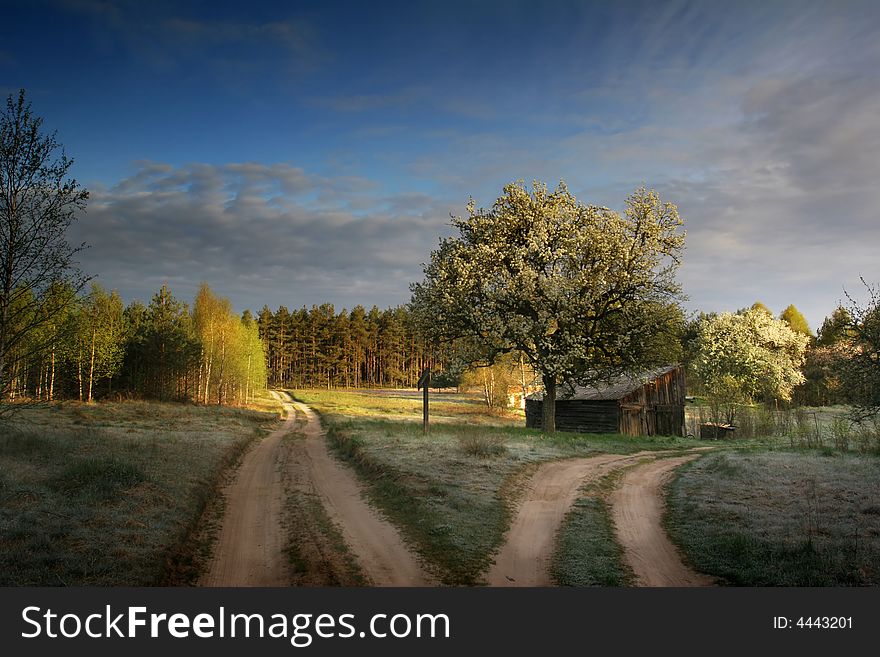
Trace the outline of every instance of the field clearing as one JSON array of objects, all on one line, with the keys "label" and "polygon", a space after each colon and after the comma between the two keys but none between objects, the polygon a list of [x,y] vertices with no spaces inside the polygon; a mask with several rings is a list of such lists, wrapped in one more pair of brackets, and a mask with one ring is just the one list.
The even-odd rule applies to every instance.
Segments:
[{"label": "field clearing", "polygon": [[[374,419],[396,420],[406,422],[422,422],[422,392],[409,389],[338,390],[311,389],[300,391],[309,396],[309,403],[318,405],[324,414],[336,414],[354,418],[359,417]],[[430,395],[430,422],[443,424],[468,422],[473,424],[482,425],[522,427],[525,421],[524,410],[490,410],[478,394],[431,391]]]},{"label": "field clearing", "polygon": [[539,463],[554,459],[610,453],[628,454],[643,450],[678,450],[708,443],[673,437],[634,438],[617,435],[588,435],[559,433],[552,437],[525,428],[522,413],[491,414],[476,396],[447,394],[431,396],[431,430],[427,437],[421,432],[421,396],[413,391],[350,391],[296,390],[292,395],[320,412],[336,452],[355,466],[366,483],[373,502],[391,518],[444,584],[480,584],[508,527],[524,479]]},{"label": "field clearing", "polygon": [[279,418],[268,397],[259,399],[260,410],[133,401],[92,404],[70,402],[21,409],[0,432],[0,586],[99,585],[152,585],[192,581],[210,545],[210,531],[193,534],[217,488],[223,471],[236,460],[251,441],[265,432]]},{"label": "field clearing", "polygon": [[880,584],[880,457],[816,450],[752,451],[714,453],[683,467],[669,490],[667,526],[669,533],[697,569],[733,585],[756,586],[839,586]]}]

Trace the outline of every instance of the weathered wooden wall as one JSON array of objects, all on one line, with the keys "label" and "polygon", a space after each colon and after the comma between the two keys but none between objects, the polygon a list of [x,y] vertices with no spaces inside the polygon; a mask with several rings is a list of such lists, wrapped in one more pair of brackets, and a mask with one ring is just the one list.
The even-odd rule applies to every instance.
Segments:
[{"label": "weathered wooden wall", "polygon": [[620,433],[627,435],[668,435],[685,436],[685,427],[684,407],[685,403],[685,385],[683,368],[677,367],[636,389],[619,400],[620,410]]},{"label": "weathered wooden wall", "polygon": [[[556,400],[556,426],[558,430],[588,433],[618,433],[634,436],[665,435],[685,436],[684,406],[685,402],[685,386],[683,368],[677,367],[636,389],[617,400]],[[542,428],[542,401],[526,400],[526,426],[530,428]]]},{"label": "weathered wooden wall", "polygon": [[[590,401],[580,400],[556,400],[556,429],[563,431],[590,433],[614,433],[618,431],[618,409],[616,400],[594,400]],[[532,400],[526,400],[526,426],[530,428],[542,428],[542,401]]]}]

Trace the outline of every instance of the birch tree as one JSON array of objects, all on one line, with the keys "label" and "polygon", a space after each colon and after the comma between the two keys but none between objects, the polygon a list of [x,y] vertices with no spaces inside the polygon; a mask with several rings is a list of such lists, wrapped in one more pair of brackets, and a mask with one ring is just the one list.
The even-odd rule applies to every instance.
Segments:
[{"label": "birch tree", "polygon": [[80,325],[81,337],[87,360],[87,372],[86,401],[92,403],[95,382],[105,378],[110,379],[119,372],[124,354],[123,331],[123,305],[121,299],[116,291],[109,293],[97,284],[93,284],[90,293],[82,303]]},{"label": "birch tree", "polygon": [[501,354],[519,351],[540,375],[544,386],[543,427],[547,433],[554,433],[556,388],[561,381],[595,382],[629,370],[633,372],[667,361],[679,342],[673,333],[683,322],[677,303],[682,292],[675,278],[685,238],[676,206],[662,201],[656,193],[641,188],[628,198],[623,215],[604,207],[580,204],[562,182],[553,192],[537,181],[529,192],[522,182],[507,185],[490,210],[477,209],[473,200],[467,205],[468,217],[453,217],[452,224],[459,234],[441,240],[424,269],[424,281],[412,285],[411,307],[424,331],[440,342],[461,339],[479,346],[473,360],[492,362]]}]

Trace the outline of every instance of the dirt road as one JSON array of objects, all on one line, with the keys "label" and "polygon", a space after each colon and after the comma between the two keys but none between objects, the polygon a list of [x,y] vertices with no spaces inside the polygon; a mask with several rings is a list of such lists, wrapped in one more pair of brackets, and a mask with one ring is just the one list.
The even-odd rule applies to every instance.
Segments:
[{"label": "dirt road", "polygon": [[235,587],[258,586],[286,586],[289,582],[288,565],[283,553],[285,538],[282,526],[283,490],[282,474],[278,466],[282,448],[282,437],[294,429],[295,414],[291,408],[287,408],[287,417],[280,427],[263,439],[246,453],[235,478],[225,489],[226,509],[217,543],[208,570],[199,583],[203,586],[224,586]]},{"label": "dirt road", "polygon": [[301,430],[306,434],[305,453],[311,481],[329,516],[338,526],[366,576],[374,586],[424,586],[436,583],[424,570],[416,558],[406,545],[395,528],[363,500],[361,485],[352,471],[338,462],[329,452],[321,425],[316,414],[308,406],[294,401],[295,406],[307,419],[307,424]]},{"label": "dirt road", "polygon": [[[286,541],[283,513],[286,480],[293,480],[318,496],[331,520],[336,524],[367,579],[374,586],[412,586],[433,584],[394,527],[363,500],[361,487],[354,474],[329,454],[324,433],[316,414],[304,404],[292,402],[286,393],[273,393],[283,404],[288,416],[281,427],[261,441],[246,454],[234,481],[226,489],[227,508],[213,558],[201,586],[287,586],[290,582],[289,564],[284,552]],[[285,447],[282,437],[293,431],[305,433],[304,441]]]},{"label": "dirt road", "polygon": [[[643,586],[682,586],[711,584],[711,580],[689,570],[682,564],[677,552],[666,536],[661,523],[663,507],[661,496],[662,485],[673,470],[684,462],[697,458],[698,454],[657,460],[658,452],[645,451],[629,455],[606,455],[549,462],[541,465],[532,477],[503,546],[487,576],[489,586],[552,586],[550,571],[556,536],[565,516],[578,496],[579,489],[616,469],[636,465],[623,479],[611,500],[618,538],[624,548],[626,557]],[[635,465],[643,458],[653,459],[649,464]]]},{"label": "dirt road", "polygon": [[596,480],[613,469],[635,462],[647,452],[631,455],[602,455],[594,457],[568,459],[546,463],[540,466],[530,480],[527,491],[509,531],[504,545],[487,577],[489,586],[552,586],[549,569],[555,545],[555,538],[565,516],[577,497],[579,488],[585,484]]},{"label": "dirt road", "polygon": [[613,492],[611,498],[612,514],[618,540],[624,549],[625,559],[636,574],[639,585],[662,587],[708,586],[715,582],[712,578],[698,573],[687,567],[682,561],[678,551],[668,538],[662,526],[663,509],[662,488],[677,467],[696,458],[697,454],[656,460],[636,467],[624,475],[619,487]]}]

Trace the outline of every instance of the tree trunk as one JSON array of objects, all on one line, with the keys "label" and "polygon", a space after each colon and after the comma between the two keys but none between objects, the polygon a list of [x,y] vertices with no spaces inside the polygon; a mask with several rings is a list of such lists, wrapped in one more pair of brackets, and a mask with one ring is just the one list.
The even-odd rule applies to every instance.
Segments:
[{"label": "tree trunk", "polygon": [[55,348],[53,344],[51,355],[51,366],[49,383],[48,396],[49,401],[52,401],[54,397],[55,366]]},{"label": "tree trunk", "polygon": [[542,421],[543,431],[548,434],[555,434],[556,430],[555,416],[556,396],[556,380],[554,375],[543,374],[544,394],[542,408]]},{"label": "tree trunk", "polygon": [[80,344],[78,348],[77,367],[78,390],[79,394],[78,397],[80,402],[84,401],[83,400],[83,389],[82,366],[82,347]]},{"label": "tree trunk", "polygon": [[44,365],[41,359],[38,371],[38,376],[35,391],[35,397],[40,400],[42,400],[43,389],[44,371]]},{"label": "tree trunk", "polygon": [[249,400],[250,382],[251,360],[252,356],[250,352],[248,354],[247,367],[247,371],[245,383],[244,396],[244,405],[248,404]]},{"label": "tree trunk", "polygon": [[88,380],[88,392],[87,403],[91,403],[92,401],[93,380],[95,359],[96,330],[93,330],[91,345],[90,366]]},{"label": "tree trunk", "polygon": [[196,388],[195,399],[196,403],[200,402],[201,391],[202,387],[201,384],[204,365],[204,355],[202,354],[199,361],[198,375],[196,384]]}]

